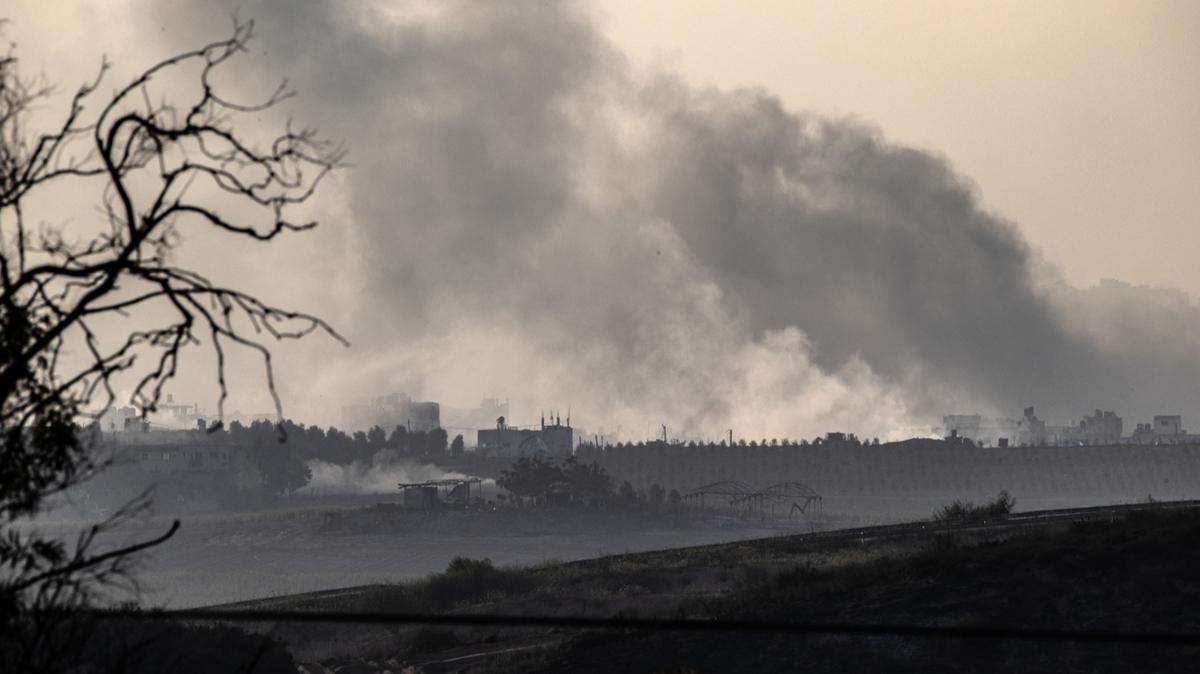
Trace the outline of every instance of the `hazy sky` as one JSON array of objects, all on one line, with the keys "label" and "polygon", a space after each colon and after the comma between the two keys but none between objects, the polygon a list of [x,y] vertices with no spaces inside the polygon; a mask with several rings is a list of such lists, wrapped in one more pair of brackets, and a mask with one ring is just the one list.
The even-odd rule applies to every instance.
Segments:
[{"label": "hazy sky", "polygon": [[51,4],[22,0],[4,6],[26,70],[42,70],[65,89],[91,75],[102,52],[114,61],[113,84],[166,55],[225,35],[232,6],[258,21],[259,40],[226,84],[248,101],[286,75],[300,92],[283,110],[347,143],[353,162],[314,203],[323,228],[261,248],[197,235],[187,241],[186,261],[281,303],[330,318],[355,345],[350,351],[327,344],[280,351],[285,401],[302,418],[336,422],[338,404],[398,390],[460,406],[486,395],[514,398],[515,414],[530,421],[539,408],[574,405],[586,427],[657,428],[659,422],[708,434],[735,426],[753,434],[792,436],[839,428],[884,436],[950,412],[989,411],[1013,415],[1029,403],[1064,423],[1098,406],[1127,413],[1127,425],[1159,412],[1200,413],[1200,358],[1188,335],[1200,332],[1200,310],[1170,294],[1119,288],[1083,291],[1103,276],[1200,293],[1200,207],[1194,185],[1200,173],[1200,3],[845,3],[745,2],[464,3],[220,2]]},{"label": "hazy sky", "polygon": [[1178,287],[1200,296],[1200,61],[1200,2],[1093,0],[975,2],[921,0],[914,2],[824,2],[749,0],[741,2],[608,0],[599,5],[604,28],[633,62],[679,70],[693,82],[723,87],[765,87],[793,107],[862,118],[881,127],[891,140],[940,153],[978,185],[984,205],[1017,222],[1027,237],[1076,284],[1089,285],[1106,275],[1138,283]]},{"label": "hazy sky", "polygon": [[[1200,147],[1200,2],[1095,0],[976,2],[921,0],[910,2],[853,2],[666,0],[606,0],[592,6],[600,28],[636,67],[678,71],[693,83],[723,87],[764,87],[795,109],[858,117],[881,128],[891,140],[941,154],[978,185],[983,204],[1017,223],[1027,238],[1075,284],[1086,285],[1106,276],[1200,292]],[[9,30],[57,81],[73,82],[98,53],[120,54],[140,41],[128,19],[139,3],[18,2],[5,14],[17,21]]]}]

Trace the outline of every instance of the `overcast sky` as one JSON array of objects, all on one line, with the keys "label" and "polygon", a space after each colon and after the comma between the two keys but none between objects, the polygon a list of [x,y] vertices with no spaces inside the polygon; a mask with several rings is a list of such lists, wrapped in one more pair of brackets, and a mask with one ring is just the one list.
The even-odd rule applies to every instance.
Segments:
[{"label": "overcast sky", "polygon": [[948,412],[991,411],[1012,415],[1030,403],[1062,422],[1102,405],[1141,418],[1156,411],[1200,412],[1200,356],[1185,336],[1200,329],[1200,311],[1169,296],[1083,292],[1103,276],[1200,293],[1200,204],[1195,187],[1200,172],[1200,2],[997,3],[613,2],[595,3],[177,2],[47,3],[21,0],[4,5],[23,65],[69,87],[91,75],[102,53],[114,60],[113,83],[164,56],[225,35],[232,7],[259,23],[253,51],[225,85],[250,96],[286,75],[301,93],[285,110],[347,144],[355,164],[318,196],[322,229],[258,249],[191,235],[184,256],[202,270],[222,273],[271,299],[325,315],[354,342],[353,350],[312,346],[282,351],[278,362],[301,373],[281,385],[300,417],[335,422],[338,404],[398,390],[458,405],[489,395],[510,396],[526,421],[539,409],[574,404],[587,425],[651,430],[663,422],[704,435],[736,425],[752,435],[799,435],[836,428],[888,436]]},{"label": "overcast sky", "polygon": [[[1073,283],[1087,285],[1106,275],[1138,283],[1176,287],[1200,296],[1200,187],[1200,3],[1189,0],[1088,0],[977,2],[943,0],[834,2],[675,0],[605,0],[592,8],[601,29],[636,66],[681,72],[693,83],[725,87],[764,87],[796,109],[859,117],[880,126],[890,139],[943,154],[978,186],[984,204],[1016,222],[1027,236]],[[59,82],[74,82],[100,53],[122,54],[141,41],[128,19],[137,3],[87,3],[16,0],[5,14],[17,22],[6,31]]]},{"label": "overcast sky", "polygon": [[913,2],[787,2],[767,0],[654,2],[611,0],[600,4],[605,30],[636,63],[682,71],[693,82],[725,87],[765,87],[794,107],[857,116],[879,125],[890,139],[941,153],[978,185],[984,204],[1018,223],[1024,234],[1076,284],[1090,284],[1105,276],[1140,283],[1178,287],[1200,295],[1200,49],[1200,3],[1189,0],[1153,1],[1091,0],[975,2],[921,0]]}]

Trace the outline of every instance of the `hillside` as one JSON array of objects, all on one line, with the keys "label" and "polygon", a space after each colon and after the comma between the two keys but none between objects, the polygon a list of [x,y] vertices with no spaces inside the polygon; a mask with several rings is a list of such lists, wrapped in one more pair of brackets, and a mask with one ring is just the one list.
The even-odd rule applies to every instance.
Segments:
[{"label": "hillside", "polygon": [[[950,529],[927,525],[889,534],[791,536],[513,569],[465,559],[423,581],[272,602],[272,608],[452,612],[523,615],[676,617],[1103,630],[1195,632],[1200,629],[1200,512],[1139,511],[1118,515],[1094,513],[1079,521],[1033,520]],[[1200,648],[960,641],[952,639],[813,637],[777,635],[611,632],[536,628],[277,625],[273,631],[312,672],[354,663],[372,672],[415,666],[420,671],[726,672],[730,671],[1191,671]]]},{"label": "hillside", "polygon": [[[889,555],[834,568],[800,562],[788,570],[759,574],[717,601],[684,603],[683,611],[697,617],[936,626],[991,626],[1072,630],[1198,632],[1200,620],[1195,608],[1200,597],[1200,517],[1193,515],[1138,515],[1123,521],[1078,523],[1060,531],[1036,530],[999,541],[985,537],[968,542],[937,538],[913,554]],[[1130,646],[881,637],[806,637],[738,634],[725,635],[664,633],[641,635],[592,635],[579,638],[549,658],[544,671],[693,671],[697,672],[806,670],[810,672],[1009,671],[1193,671],[1200,648]]]}]

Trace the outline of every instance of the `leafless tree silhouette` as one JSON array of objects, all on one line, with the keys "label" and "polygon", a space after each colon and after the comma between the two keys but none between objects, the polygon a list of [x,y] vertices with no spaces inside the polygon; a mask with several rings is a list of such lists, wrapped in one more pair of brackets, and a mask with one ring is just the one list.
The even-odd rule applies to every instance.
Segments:
[{"label": "leafless tree silhouette", "polygon": [[[114,380],[129,381],[134,404],[152,412],[188,346],[204,346],[215,354],[220,417],[226,397],[226,355],[230,348],[247,348],[262,357],[271,394],[281,419],[269,344],[321,332],[342,340],[332,328],[316,316],[271,306],[251,295],[172,262],[180,241],[177,228],[188,223],[262,241],[317,225],[290,217],[330,172],[342,165],[344,152],[311,131],[291,128],[256,142],[248,131],[258,116],[292,95],[285,82],[261,103],[241,105],[220,94],[213,77],[253,38],[253,22],[235,21],[230,37],[158,62],[107,98],[97,94],[109,63],[73,95],[63,118],[48,131],[33,130],[35,117],[53,94],[43,80],[22,77],[15,51],[0,54],[0,398],[0,623],[9,636],[36,625],[35,618],[93,601],[96,587],[125,576],[129,555],[168,538],[179,524],[159,536],[119,550],[93,551],[96,536],[146,505],[143,497],[104,522],[87,529],[71,547],[20,524],[46,506],[47,500],[86,479],[105,464],[81,422],[108,409],[116,399]],[[98,225],[68,229],[34,221],[26,207],[56,189],[100,193]],[[172,102],[155,87],[166,80],[176,86],[182,77],[194,87],[181,104]],[[37,658],[26,648],[23,670]],[[0,643],[0,657],[14,653]]]}]

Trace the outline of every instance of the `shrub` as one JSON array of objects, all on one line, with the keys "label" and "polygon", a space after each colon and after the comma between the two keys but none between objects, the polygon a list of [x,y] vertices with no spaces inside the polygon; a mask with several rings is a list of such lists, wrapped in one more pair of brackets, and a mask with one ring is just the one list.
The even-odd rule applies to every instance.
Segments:
[{"label": "shrub", "polygon": [[1015,505],[1015,499],[1006,491],[1001,491],[995,499],[981,505],[968,501],[957,500],[950,504],[943,506],[934,513],[934,521],[946,523],[976,523],[994,519],[1003,519],[1009,515]]},{"label": "shrub", "polygon": [[376,589],[362,599],[361,610],[376,612],[443,611],[462,604],[479,603],[490,598],[524,593],[534,588],[533,579],[525,572],[519,569],[496,568],[490,559],[475,560],[457,556],[450,563],[445,572],[433,574],[421,581]]},{"label": "shrub", "polygon": [[450,563],[446,572],[430,577],[428,581],[428,594],[431,607],[441,610],[465,603],[474,603],[495,595],[510,595],[526,591],[532,587],[532,583],[523,571],[516,569],[497,569],[489,559],[475,560],[457,556]]}]

